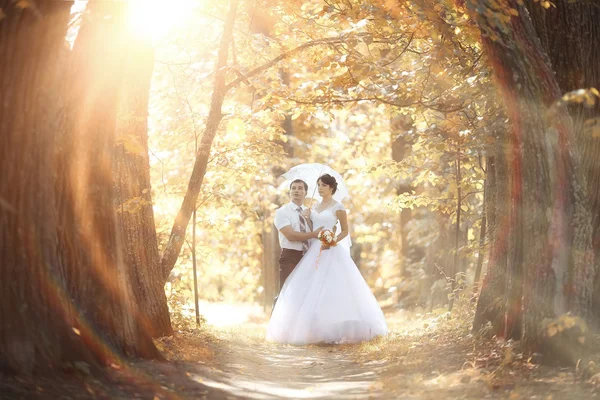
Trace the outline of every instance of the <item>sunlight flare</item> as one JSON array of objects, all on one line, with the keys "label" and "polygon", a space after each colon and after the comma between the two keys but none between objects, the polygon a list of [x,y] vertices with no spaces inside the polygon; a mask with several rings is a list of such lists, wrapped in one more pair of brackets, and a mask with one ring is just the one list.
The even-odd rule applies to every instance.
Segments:
[{"label": "sunlight flare", "polygon": [[156,0],[133,0],[130,6],[129,17],[132,29],[137,34],[144,37],[149,37],[153,40],[164,38],[171,28],[181,23],[198,2],[194,0],[177,0],[167,3]]}]

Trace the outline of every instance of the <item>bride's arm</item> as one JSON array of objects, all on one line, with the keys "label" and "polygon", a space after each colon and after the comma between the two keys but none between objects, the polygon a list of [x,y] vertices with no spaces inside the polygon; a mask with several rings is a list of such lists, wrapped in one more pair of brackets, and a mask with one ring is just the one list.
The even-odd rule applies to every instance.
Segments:
[{"label": "bride's arm", "polygon": [[347,214],[345,210],[337,210],[336,214],[339,220],[341,228],[341,230],[339,234],[336,238],[336,243],[338,243],[347,236],[348,236],[349,232],[348,220],[347,219]]}]

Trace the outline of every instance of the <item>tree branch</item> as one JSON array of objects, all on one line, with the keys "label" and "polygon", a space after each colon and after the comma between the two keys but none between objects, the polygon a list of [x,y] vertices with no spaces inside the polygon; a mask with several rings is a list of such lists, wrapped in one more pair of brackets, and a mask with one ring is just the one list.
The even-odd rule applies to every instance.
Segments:
[{"label": "tree branch", "polygon": [[[238,78],[226,85],[225,90],[227,92],[242,82],[256,75],[269,69],[279,62],[287,58],[308,48],[323,45],[341,44],[353,37],[372,36],[368,33],[361,33],[361,34],[349,36],[329,38],[318,39],[307,42],[288,51],[283,53],[277,57],[266,63],[253,69],[245,74],[241,74]],[[388,38],[384,40],[382,38],[382,42],[393,42],[393,38]]]},{"label": "tree branch", "polygon": [[280,61],[285,59],[305,49],[319,45],[340,43],[343,41],[339,38],[327,38],[307,42],[291,50],[282,54],[268,62],[258,67],[257,67],[245,74],[240,73],[241,76],[224,87],[226,92],[236,86],[240,83],[272,67]]},{"label": "tree branch", "polygon": [[199,149],[197,149],[194,166],[182,204],[173,225],[169,239],[161,260],[164,282],[167,279],[178,257],[185,240],[185,234],[201,188],[206,170],[212,143],[222,119],[222,106],[226,93],[226,78],[229,48],[231,44],[239,0],[231,0],[228,14],[218,52],[214,86],[209,113],[207,118],[205,130],[201,138]]}]

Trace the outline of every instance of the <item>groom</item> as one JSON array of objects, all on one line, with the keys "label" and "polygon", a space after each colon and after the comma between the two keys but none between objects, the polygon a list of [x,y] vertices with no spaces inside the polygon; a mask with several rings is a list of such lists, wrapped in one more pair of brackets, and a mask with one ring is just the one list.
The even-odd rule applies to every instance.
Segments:
[{"label": "groom", "polygon": [[307,194],[308,186],[304,181],[298,179],[291,182],[289,194],[291,201],[278,209],[275,215],[274,224],[278,231],[279,241],[281,249],[281,254],[279,260],[279,269],[280,273],[279,284],[280,291],[283,285],[308,248],[308,240],[312,238],[316,238],[320,229],[311,232],[308,223],[301,213],[307,208],[302,204]]}]

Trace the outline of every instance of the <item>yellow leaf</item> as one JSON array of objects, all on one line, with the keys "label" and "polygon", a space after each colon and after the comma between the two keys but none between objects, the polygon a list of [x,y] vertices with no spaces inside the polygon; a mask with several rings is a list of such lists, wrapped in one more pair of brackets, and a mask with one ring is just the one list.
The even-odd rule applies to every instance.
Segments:
[{"label": "yellow leaf", "polygon": [[468,232],[468,240],[470,240],[470,241],[475,239],[475,235],[473,229],[469,229]]},{"label": "yellow leaf", "polygon": [[579,338],[578,336],[578,341],[582,344],[586,343],[585,342],[585,338],[584,336],[580,336]]},{"label": "yellow leaf", "polygon": [[567,315],[564,319],[565,328],[569,329],[569,328],[573,327],[576,323],[576,319],[572,317],[568,316]]},{"label": "yellow leaf", "polygon": [[76,329],[78,328],[73,327],[72,329],[76,335],[77,334],[79,336],[81,335],[80,330]]},{"label": "yellow leaf", "polygon": [[548,327],[548,336],[551,337],[552,337],[558,333],[558,327],[557,329],[556,325],[553,324]]},{"label": "yellow leaf", "polygon": [[517,10],[513,8],[509,8],[508,12],[510,12],[508,13],[514,16],[518,16],[519,14]]},{"label": "yellow leaf", "polygon": [[588,93],[586,91],[585,97],[584,95],[585,105],[589,107],[590,107],[594,105],[595,103],[595,98]]}]

